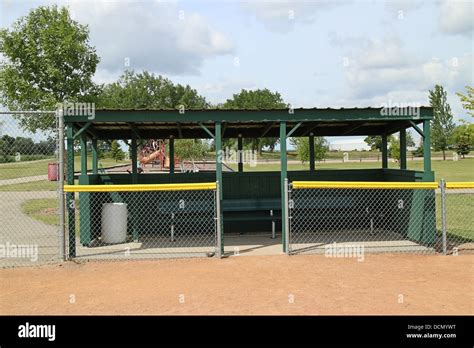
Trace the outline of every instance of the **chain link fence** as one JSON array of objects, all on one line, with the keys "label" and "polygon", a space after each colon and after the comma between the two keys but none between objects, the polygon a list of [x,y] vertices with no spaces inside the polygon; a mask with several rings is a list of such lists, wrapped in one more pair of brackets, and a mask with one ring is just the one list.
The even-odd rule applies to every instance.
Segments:
[{"label": "chain link fence", "polygon": [[[441,220],[441,232],[444,247],[443,250],[444,253],[453,254],[474,252],[474,182],[445,182],[443,179],[440,184],[440,192],[439,196],[440,204],[438,205],[441,210],[438,216],[438,221]],[[443,225],[443,219],[445,222]]]},{"label": "chain link fence", "polygon": [[306,253],[323,253],[328,254],[358,252],[414,252],[418,253],[455,252],[473,250],[474,230],[471,217],[474,212],[472,198],[474,190],[465,187],[473,184],[464,183],[464,190],[459,189],[461,183],[453,184],[453,190],[438,188],[438,183],[388,183],[326,182],[293,182],[290,186],[288,195],[289,209],[289,233],[288,250],[289,254]]},{"label": "chain link fence", "polygon": [[[199,184],[124,185],[65,186],[68,219],[67,224],[69,232],[68,244],[69,257],[77,259],[121,259],[220,256],[218,227],[219,216],[216,205],[217,183]],[[79,191],[74,201],[71,194],[75,191]]]},{"label": "chain link fence", "polygon": [[54,113],[22,112],[0,114],[0,267],[7,267],[23,265],[35,265],[43,263],[60,261],[60,238],[58,202],[58,132],[57,119]]}]

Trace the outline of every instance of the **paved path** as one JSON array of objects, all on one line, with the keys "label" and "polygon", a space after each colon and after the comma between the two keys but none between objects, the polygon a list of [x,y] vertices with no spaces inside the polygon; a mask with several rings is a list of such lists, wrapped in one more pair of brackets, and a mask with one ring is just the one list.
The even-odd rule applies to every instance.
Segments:
[{"label": "paved path", "polygon": [[[10,266],[16,264],[34,264],[57,260],[59,247],[58,234],[58,228],[36,220],[24,214],[21,209],[21,204],[29,199],[56,198],[58,194],[54,191],[43,191],[41,192],[0,192],[0,267],[5,266]],[[18,245],[26,245],[33,250],[37,247],[37,258],[28,254],[28,257],[13,257],[12,252],[16,250]],[[8,257],[4,256],[8,249]]]},{"label": "paved path", "polygon": [[21,177],[17,178],[0,180],[0,186],[7,185],[17,184],[30,182],[46,180],[48,179],[48,175],[36,175],[38,176],[33,176]]}]

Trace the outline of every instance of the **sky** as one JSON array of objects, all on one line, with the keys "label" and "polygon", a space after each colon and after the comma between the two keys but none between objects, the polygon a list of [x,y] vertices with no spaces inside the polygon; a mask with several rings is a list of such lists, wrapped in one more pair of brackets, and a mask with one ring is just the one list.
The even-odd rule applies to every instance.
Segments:
[{"label": "sky", "polygon": [[[428,90],[438,83],[445,87],[455,119],[472,119],[462,107],[456,92],[464,92],[466,85],[473,86],[473,45],[474,1],[408,1],[404,0],[382,1],[370,0],[300,1],[165,1],[42,1],[0,0],[0,27],[8,27],[35,7],[54,3],[69,7],[74,19],[89,26],[91,44],[95,46],[101,59],[94,80],[99,83],[112,83],[127,69],[137,71],[147,70],[167,77],[176,83],[189,84],[213,103],[223,102],[242,89],[266,88],[279,92],[292,107],[359,107],[401,104],[428,105]],[[363,147],[362,137],[341,139],[332,137],[331,142],[345,149]]]}]

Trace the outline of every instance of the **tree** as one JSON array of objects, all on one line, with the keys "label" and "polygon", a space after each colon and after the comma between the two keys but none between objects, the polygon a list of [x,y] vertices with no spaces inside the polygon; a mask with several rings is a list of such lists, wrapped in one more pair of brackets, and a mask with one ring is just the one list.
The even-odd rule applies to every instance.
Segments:
[{"label": "tree", "polygon": [[137,74],[133,71],[125,71],[118,80],[119,81],[104,86],[97,100],[97,106],[105,108],[145,108],[156,109],[171,108],[176,109],[183,105],[185,109],[198,109],[210,107],[204,96],[199,95],[197,91],[188,85],[175,84],[167,78],[145,71]]},{"label": "tree", "polygon": [[193,171],[196,169],[195,164],[195,160],[199,158],[203,158],[209,150],[208,144],[200,139],[177,139],[175,142],[175,151],[176,155],[180,160],[180,164],[182,169],[184,169],[184,161],[187,160],[192,161]]},{"label": "tree", "polygon": [[388,153],[389,157],[397,160],[398,162],[400,159],[400,144],[399,139],[395,137],[391,137],[389,145]]},{"label": "tree", "polygon": [[[225,109],[284,109],[289,107],[278,92],[272,92],[267,89],[248,90],[242,89],[241,92],[233,95],[232,99],[227,99],[225,103],[221,107]],[[272,152],[279,140],[277,137],[268,137],[266,138],[260,138],[244,139],[244,144],[249,144],[252,150],[261,153],[264,146],[268,146]]]},{"label": "tree", "polygon": [[[298,154],[298,158],[300,159],[302,163],[309,161],[309,137],[296,137],[294,138],[290,138],[290,143],[295,146]],[[314,137],[315,156],[315,160],[320,160],[324,159],[327,152],[329,148],[327,140],[323,137]]]},{"label": "tree", "polygon": [[117,140],[113,140],[111,143],[110,153],[112,158],[116,161],[116,162],[123,159],[124,157],[124,153],[122,149],[120,147]]},{"label": "tree", "polygon": [[[382,147],[382,137],[380,136],[367,136],[364,140],[370,147],[372,151],[377,151],[375,150],[381,151]],[[387,143],[391,143],[393,139],[393,135],[389,135],[387,138]]]},{"label": "tree", "polygon": [[471,110],[467,112],[472,116],[474,117],[474,88],[469,86],[466,86],[466,94],[464,95],[460,93],[455,93],[459,96],[464,109],[469,110]]},{"label": "tree", "polygon": [[451,144],[451,138],[455,126],[450,106],[447,102],[447,94],[443,87],[437,84],[434,89],[429,91],[429,95],[430,103],[433,109],[433,119],[431,123],[432,135],[432,145],[437,150],[441,150],[443,154],[443,160],[446,160],[446,151]]},{"label": "tree", "polygon": [[[6,61],[0,72],[0,101],[11,110],[55,110],[58,103],[92,101],[99,88],[92,81],[99,60],[94,47],[89,45],[89,34],[88,27],[72,20],[67,8],[54,5],[50,7],[41,6],[30,11],[28,15],[19,19],[13,26],[11,30],[5,29],[0,30],[0,52],[4,57]],[[17,115],[21,127],[34,133],[38,130],[52,130],[55,126],[55,119],[50,115]]]},{"label": "tree", "polygon": [[462,124],[456,127],[453,132],[453,140],[456,152],[464,158],[470,151],[470,149],[474,147],[474,124],[469,123],[464,120],[460,120]]}]

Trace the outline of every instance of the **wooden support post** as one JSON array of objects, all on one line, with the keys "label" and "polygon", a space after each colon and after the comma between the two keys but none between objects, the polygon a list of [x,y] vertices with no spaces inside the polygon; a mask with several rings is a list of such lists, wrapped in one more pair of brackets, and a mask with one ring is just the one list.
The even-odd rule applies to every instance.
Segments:
[{"label": "wooden support post", "polygon": [[[216,181],[218,181],[219,189],[219,197],[216,198],[219,200],[220,207],[222,202],[223,196],[223,192],[222,169],[222,136],[221,132],[222,132],[221,122],[215,122],[215,132],[214,139],[215,143],[216,159]],[[224,255],[224,240],[223,236],[224,232],[223,219],[223,215],[221,211],[220,216],[220,221],[221,243],[220,248],[221,246],[221,254]]]},{"label": "wooden support post", "polygon": [[310,170],[312,173],[315,169],[315,153],[314,134],[312,133],[310,133],[309,140],[309,156]]},{"label": "wooden support post", "polygon": [[238,158],[238,172],[243,172],[243,152],[242,154],[243,146],[243,139],[241,134],[239,134],[238,137]]},{"label": "wooden support post", "polygon": [[132,183],[137,185],[138,181],[138,168],[137,149],[137,140],[138,139],[135,138],[131,139],[131,151],[132,171]]},{"label": "wooden support post", "polygon": [[428,120],[424,120],[423,123],[423,132],[424,136],[423,141],[423,149],[424,165],[424,169],[425,175],[430,175],[427,173],[431,172],[431,161],[430,130],[430,121]]},{"label": "wooden support post", "polygon": [[174,174],[175,168],[175,160],[174,141],[174,136],[171,136],[169,140],[169,172],[170,174]]},{"label": "wooden support post", "polygon": [[285,211],[287,202],[285,200],[285,180],[287,177],[287,153],[286,138],[287,140],[286,122],[281,120],[280,125],[280,148],[281,170],[281,201],[282,207],[281,211],[282,221],[282,242],[283,252],[286,252],[285,242],[286,224],[286,216]]},{"label": "wooden support post", "polygon": [[387,136],[386,134],[382,134],[382,145],[381,143],[382,151],[382,167],[383,169],[387,169],[388,167],[388,151],[387,140]]},{"label": "wooden support post", "polygon": [[[68,254],[69,258],[74,258],[76,255],[76,244],[75,217],[75,196],[74,192],[68,192],[66,195],[66,205],[68,213],[68,233],[69,237],[68,248]],[[68,123],[66,131],[67,139],[67,185],[74,185],[74,129],[72,123]]]},{"label": "wooden support post", "polygon": [[400,140],[399,138],[400,144],[400,169],[404,170],[407,169],[407,150],[406,133],[406,129],[402,129],[401,131],[400,129]]},{"label": "wooden support post", "polygon": [[92,141],[92,174],[98,174],[98,147],[97,142],[98,142],[96,138],[93,138]]}]

